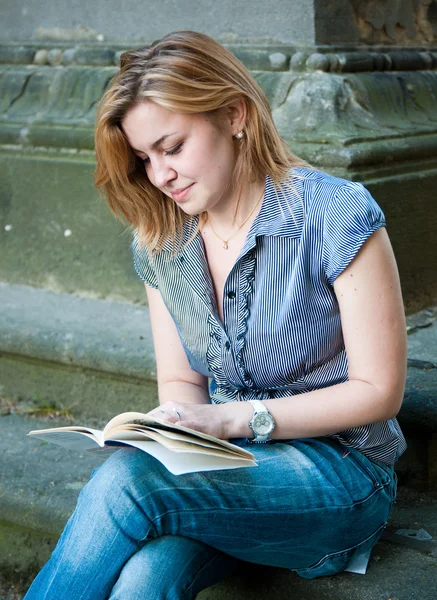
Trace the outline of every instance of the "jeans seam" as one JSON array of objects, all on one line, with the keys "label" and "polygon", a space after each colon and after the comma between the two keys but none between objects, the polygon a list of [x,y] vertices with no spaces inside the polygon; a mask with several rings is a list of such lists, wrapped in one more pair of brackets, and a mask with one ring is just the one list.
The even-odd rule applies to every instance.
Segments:
[{"label": "jeans seam", "polygon": [[[376,494],[384,491],[389,482],[374,488],[370,494],[363,499],[345,505],[329,507],[325,506],[321,506],[313,508],[305,509],[305,513],[308,513],[320,511],[348,511],[357,507],[368,501]],[[200,508],[193,511],[193,509],[179,510],[169,510],[151,519],[151,523],[157,533],[158,529],[156,522],[168,516],[182,514],[186,512],[192,514],[202,514],[206,513],[210,514],[210,509],[204,508]],[[238,509],[243,512],[251,512],[255,513],[259,512],[262,516],[271,515],[284,514],[284,510],[267,510],[261,509],[257,510],[249,507],[243,508],[244,507]],[[234,514],[235,508],[233,507],[215,507],[214,512],[225,512],[230,511]],[[303,510],[290,510],[287,514],[289,515],[294,514],[299,515]],[[161,536],[166,534],[157,534]]]},{"label": "jeans seam", "polygon": [[365,544],[374,537],[378,535],[386,526],[387,522],[384,522],[381,526],[376,529],[373,533],[368,536],[361,542],[347,549],[327,554],[321,558],[315,563],[308,567],[301,568],[295,569],[290,569],[293,571],[303,572],[313,570],[321,566],[329,560],[335,558],[339,558],[347,554],[355,551]]}]

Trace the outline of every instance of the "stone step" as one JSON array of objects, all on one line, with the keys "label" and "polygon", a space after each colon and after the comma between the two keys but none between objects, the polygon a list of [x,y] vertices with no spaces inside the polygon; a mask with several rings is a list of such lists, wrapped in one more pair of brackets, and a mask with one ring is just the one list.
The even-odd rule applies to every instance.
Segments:
[{"label": "stone step", "polygon": [[0,394],[14,400],[20,399],[34,404],[70,410],[74,417],[82,419],[99,418],[106,420],[119,412],[135,408],[146,412],[156,404],[156,373],[148,309],[141,305],[88,298],[67,294],[60,294],[27,286],[0,283]]},{"label": "stone step", "polygon": [[[25,436],[30,429],[51,426],[47,422],[17,415],[0,416],[0,591],[7,588],[24,591],[31,580],[47,559],[76,501],[79,491],[88,479],[92,471],[103,459],[97,454],[72,452]],[[307,581],[285,570],[243,564],[239,572],[224,582],[204,591],[198,596],[199,600],[245,600],[253,594],[260,600],[269,600],[274,593],[276,598],[286,600],[290,598],[332,600],[387,600],[391,598],[401,600],[434,600],[437,565],[437,554],[434,546],[423,551],[409,547],[381,541],[375,546],[366,576],[347,573],[331,578]],[[423,494],[401,487],[389,523],[391,529],[425,530],[437,540],[437,494]],[[18,592],[14,600],[21,597]]]}]

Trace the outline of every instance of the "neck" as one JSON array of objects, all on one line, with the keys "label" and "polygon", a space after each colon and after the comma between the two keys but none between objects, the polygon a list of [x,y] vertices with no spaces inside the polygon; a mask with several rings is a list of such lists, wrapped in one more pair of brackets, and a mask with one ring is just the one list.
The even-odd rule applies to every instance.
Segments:
[{"label": "neck", "polygon": [[265,186],[264,181],[257,182],[247,187],[239,199],[236,193],[230,195],[207,213],[208,220],[216,230],[224,236],[229,235],[244,222],[253,210],[253,219],[249,217],[248,221],[252,222],[256,215],[261,202]]}]

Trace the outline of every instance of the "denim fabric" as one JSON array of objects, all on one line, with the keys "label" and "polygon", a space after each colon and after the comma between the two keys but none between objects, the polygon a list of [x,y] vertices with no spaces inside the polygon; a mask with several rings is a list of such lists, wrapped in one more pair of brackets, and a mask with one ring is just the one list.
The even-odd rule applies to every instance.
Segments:
[{"label": "denim fabric", "polygon": [[24,600],[57,600],[64,597],[75,600],[192,598],[203,588],[213,584],[235,566],[237,559],[295,570],[303,577],[310,578],[333,574],[345,569],[356,551],[370,547],[377,541],[387,520],[396,489],[393,467],[376,462],[328,437],[250,446],[259,463],[259,467],[198,473],[174,476],[152,457],[135,449],[122,449],[110,457],[94,474],[79,496],[78,503],[50,559],[32,585]]},{"label": "denim fabric", "polygon": [[126,562],[110,595],[110,600],[194,600],[200,591],[220,581],[235,570],[240,561],[220,551],[195,540],[185,537],[170,535],[157,538],[148,542]]}]

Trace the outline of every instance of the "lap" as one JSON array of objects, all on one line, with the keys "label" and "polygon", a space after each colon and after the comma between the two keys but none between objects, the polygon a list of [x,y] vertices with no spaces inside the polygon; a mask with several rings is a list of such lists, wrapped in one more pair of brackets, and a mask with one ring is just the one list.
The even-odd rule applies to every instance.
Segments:
[{"label": "lap", "polygon": [[346,449],[335,440],[320,438],[250,447],[258,461],[258,467],[174,476],[152,458],[139,451],[127,449],[116,453],[100,468],[94,479],[97,487],[106,485],[105,497],[112,492],[115,501],[119,489],[128,487],[140,507],[150,512],[154,535],[179,535],[197,540],[235,557],[253,562],[296,569],[307,568],[328,555],[349,552],[378,536],[387,519],[394,494],[394,484],[390,469],[376,465],[356,451]]}]

